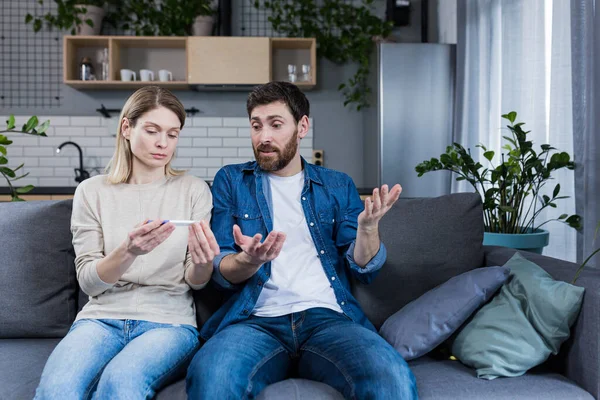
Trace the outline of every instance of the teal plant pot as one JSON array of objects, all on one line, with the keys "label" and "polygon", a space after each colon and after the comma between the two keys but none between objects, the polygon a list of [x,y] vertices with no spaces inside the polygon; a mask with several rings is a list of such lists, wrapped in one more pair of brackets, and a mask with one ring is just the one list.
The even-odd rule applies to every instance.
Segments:
[{"label": "teal plant pot", "polygon": [[521,234],[510,234],[498,233],[484,232],[484,236],[483,245],[499,246],[506,247],[542,254],[543,248],[549,244],[549,232],[543,229],[539,229],[534,232]]}]

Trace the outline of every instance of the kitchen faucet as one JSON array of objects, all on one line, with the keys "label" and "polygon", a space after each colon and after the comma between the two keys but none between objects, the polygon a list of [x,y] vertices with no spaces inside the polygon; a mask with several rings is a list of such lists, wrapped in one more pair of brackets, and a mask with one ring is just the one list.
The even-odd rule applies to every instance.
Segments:
[{"label": "kitchen faucet", "polygon": [[83,157],[81,147],[73,141],[68,141],[63,143],[56,149],[57,155],[65,145],[72,145],[76,147],[79,153],[79,168],[74,169],[76,175],[75,180],[76,182],[80,183],[84,180],[90,178],[89,172],[83,168]]}]

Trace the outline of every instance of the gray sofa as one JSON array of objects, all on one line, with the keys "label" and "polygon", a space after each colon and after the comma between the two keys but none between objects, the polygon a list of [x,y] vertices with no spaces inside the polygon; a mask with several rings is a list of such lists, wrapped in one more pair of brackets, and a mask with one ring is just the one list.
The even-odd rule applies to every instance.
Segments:
[{"label": "gray sofa", "polygon": [[[0,399],[31,399],[47,358],[61,337],[65,335],[77,312],[88,301],[77,285],[73,262],[74,258],[69,227],[72,201],[41,201],[18,203],[0,203]],[[388,259],[380,274],[370,286],[354,284],[353,291],[371,320],[378,328],[387,317],[415,298],[460,273],[482,266],[503,265],[515,250],[482,246],[483,229],[481,202],[476,194],[457,194],[431,199],[401,199],[381,223],[381,235],[388,248]],[[410,365],[416,377],[420,399],[599,399],[600,271],[587,269],[577,283],[586,287],[582,310],[573,328],[571,337],[562,347],[559,355],[521,377],[488,381],[475,378],[474,372],[457,361],[440,360],[427,356],[411,361]],[[336,391],[320,383],[293,378],[270,386],[261,393],[261,399],[336,399],[341,397]],[[574,264],[534,254],[525,255],[547,270],[554,278],[569,281],[576,269]],[[198,323],[202,324],[222,301],[221,293],[210,287],[196,293]],[[158,394],[159,399],[185,398],[185,383],[183,379],[167,387]]]}]

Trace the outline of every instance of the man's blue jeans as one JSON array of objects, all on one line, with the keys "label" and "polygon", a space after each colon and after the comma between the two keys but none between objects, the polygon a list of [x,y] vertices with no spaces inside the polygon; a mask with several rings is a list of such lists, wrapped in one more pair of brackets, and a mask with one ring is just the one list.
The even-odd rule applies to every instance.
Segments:
[{"label": "man's blue jeans", "polygon": [[284,316],[268,318],[251,316],[246,320],[229,326],[206,342],[193,359],[188,369],[187,390],[189,399],[238,399],[255,398],[267,385],[286,379],[292,371],[300,377],[325,383],[336,389],[348,399],[373,399],[408,400],[417,399],[417,390],[414,376],[398,352],[376,333],[352,321],[347,317],[334,311],[322,308],[316,308]]},{"label": "man's blue jeans", "polygon": [[156,391],[170,382],[185,375],[185,369],[199,347],[198,331],[193,326],[164,324],[134,320],[105,320],[83,319],[75,322],[69,332],[53,351],[45,365],[39,385],[34,399],[144,399],[154,397]]}]

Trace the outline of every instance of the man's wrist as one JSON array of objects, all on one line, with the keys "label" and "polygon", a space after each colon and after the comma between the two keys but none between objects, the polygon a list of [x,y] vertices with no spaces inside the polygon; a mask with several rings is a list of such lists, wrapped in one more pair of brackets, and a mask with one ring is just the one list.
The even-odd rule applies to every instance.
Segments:
[{"label": "man's wrist", "polygon": [[250,268],[258,269],[262,264],[257,264],[253,262],[251,258],[246,252],[242,251],[238,253],[236,257],[238,262]]},{"label": "man's wrist", "polygon": [[360,224],[358,225],[358,229],[361,233],[370,234],[377,233],[378,231],[378,220],[377,222],[370,224]]}]

